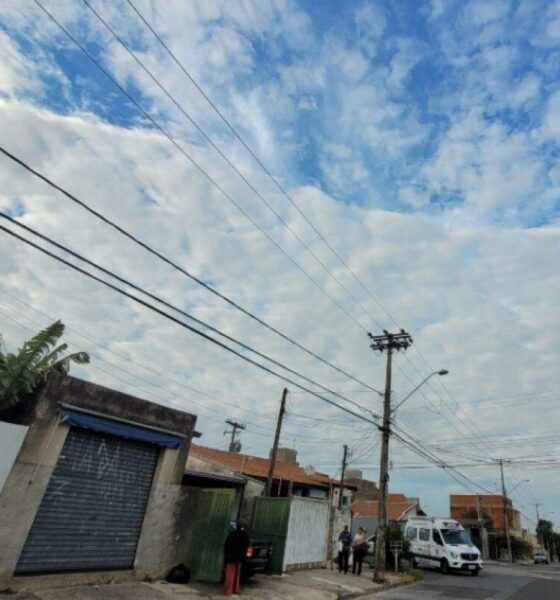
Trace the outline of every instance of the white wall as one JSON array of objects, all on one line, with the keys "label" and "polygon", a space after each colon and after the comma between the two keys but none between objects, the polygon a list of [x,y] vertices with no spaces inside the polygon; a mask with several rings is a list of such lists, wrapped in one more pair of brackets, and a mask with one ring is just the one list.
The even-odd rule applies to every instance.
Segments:
[{"label": "white wall", "polygon": [[20,448],[27,431],[28,427],[19,425],[15,425],[4,422],[0,422],[0,493],[2,489]]},{"label": "white wall", "polygon": [[328,501],[305,498],[292,498],[284,557],[284,565],[283,570],[289,570],[291,566],[313,563],[320,563],[325,564],[326,558],[329,521],[329,506]]}]

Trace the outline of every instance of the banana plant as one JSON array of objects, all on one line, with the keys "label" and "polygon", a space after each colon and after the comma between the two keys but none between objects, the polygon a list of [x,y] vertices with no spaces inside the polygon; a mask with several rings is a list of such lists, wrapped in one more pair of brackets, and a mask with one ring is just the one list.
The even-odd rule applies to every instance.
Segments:
[{"label": "banana plant", "polygon": [[69,370],[71,363],[85,364],[90,362],[90,356],[84,352],[65,354],[68,347],[65,343],[57,345],[64,331],[64,325],[59,319],[24,343],[22,347],[15,353],[10,353],[0,348],[0,410],[16,405],[21,399],[22,394],[31,393],[54,369],[65,373]]}]

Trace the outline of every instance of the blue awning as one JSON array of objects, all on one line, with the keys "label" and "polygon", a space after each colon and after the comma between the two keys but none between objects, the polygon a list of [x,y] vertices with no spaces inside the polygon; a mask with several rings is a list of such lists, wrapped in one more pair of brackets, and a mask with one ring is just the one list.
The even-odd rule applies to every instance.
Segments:
[{"label": "blue awning", "polygon": [[72,426],[80,427],[99,432],[155,444],[167,447],[167,448],[176,449],[180,447],[182,440],[181,436],[175,435],[144,427],[140,425],[134,425],[122,422],[105,417],[102,417],[66,408],[61,408],[62,422]]}]

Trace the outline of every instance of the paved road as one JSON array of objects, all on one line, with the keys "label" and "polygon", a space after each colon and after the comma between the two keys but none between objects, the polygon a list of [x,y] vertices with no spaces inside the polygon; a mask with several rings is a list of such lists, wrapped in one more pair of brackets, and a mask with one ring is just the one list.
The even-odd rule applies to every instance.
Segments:
[{"label": "paved road", "polygon": [[510,565],[488,565],[478,577],[473,577],[469,575],[455,574],[446,576],[434,571],[424,570],[425,579],[422,583],[409,587],[382,593],[370,597],[376,600],[560,600],[560,565],[532,565],[528,566]]}]

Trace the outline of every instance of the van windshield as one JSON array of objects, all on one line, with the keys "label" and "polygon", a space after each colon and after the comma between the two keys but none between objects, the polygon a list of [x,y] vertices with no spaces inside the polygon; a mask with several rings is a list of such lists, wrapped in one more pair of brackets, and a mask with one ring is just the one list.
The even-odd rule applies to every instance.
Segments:
[{"label": "van windshield", "polygon": [[473,545],[469,534],[464,530],[458,530],[440,529],[445,543],[449,545]]}]

